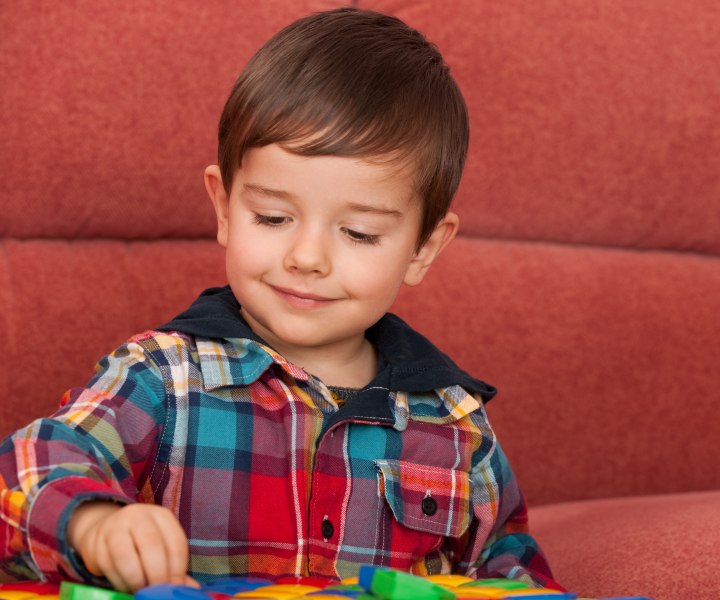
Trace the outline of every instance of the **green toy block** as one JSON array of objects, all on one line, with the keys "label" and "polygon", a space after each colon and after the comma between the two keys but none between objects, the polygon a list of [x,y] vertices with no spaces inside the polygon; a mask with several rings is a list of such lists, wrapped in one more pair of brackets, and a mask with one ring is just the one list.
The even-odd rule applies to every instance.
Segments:
[{"label": "green toy block", "polygon": [[374,574],[372,581],[371,590],[376,596],[386,600],[454,600],[457,596],[449,590],[419,577],[401,571],[377,569]]},{"label": "green toy block", "polygon": [[362,592],[367,590],[358,584],[333,584],[322,588],[326,591],[351,592]]},{"label": "green toy block", "polygon": [[509,590],[518,589],[526,589],[531,587],[529,585],[521,581],[503,578],[490,578],[486,579],[481,579],[463,584],[458,587],[491,587]]},{"label": "green toy block", "polygon": [[133,600],[133,596],[128,594],[121,593],[113,590],[64,581],[61,583],[59,596],[60,600]]}]

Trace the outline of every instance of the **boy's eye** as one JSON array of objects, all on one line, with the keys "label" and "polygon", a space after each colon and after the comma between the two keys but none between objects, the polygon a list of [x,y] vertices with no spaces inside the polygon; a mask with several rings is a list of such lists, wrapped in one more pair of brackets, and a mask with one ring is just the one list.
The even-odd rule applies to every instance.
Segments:
[{"label": "boy's eye", "polygon": [[260,225],[264,225],[272,227],[282,225],[289,221],[289,217],[268,215],[256,214],[254,218],[254,223]]},{"label": "boy's eye", "polygon": [[380,240],[380,236],[378,235],[368,234],[355,231],[347,228],[343,228],[342,230],[348,237],[352,241],[356,243],[375,245],[379,244]]}]

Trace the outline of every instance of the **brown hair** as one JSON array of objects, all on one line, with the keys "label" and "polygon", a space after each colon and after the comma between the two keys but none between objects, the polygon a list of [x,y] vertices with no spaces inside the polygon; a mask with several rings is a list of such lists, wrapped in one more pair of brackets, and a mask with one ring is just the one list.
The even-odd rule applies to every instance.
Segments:
[{"label": "brown hair", "polygon": [[223,110],[219,125],[219,164],[225,189],[230,192],[234,175],[247,149],[277,143],[296,154],[351,156],[409,161],[416,169],[416,191],[422,202],[422,219],[418,248],[422,245],[448,210],[460,180],[467,150],[469,132],[467,110],[461,94],[437,48],[416,31],[397,18],[369,11],[345,8],[310,15],[291,24],[272,37],[251,59],[237,80]]}]

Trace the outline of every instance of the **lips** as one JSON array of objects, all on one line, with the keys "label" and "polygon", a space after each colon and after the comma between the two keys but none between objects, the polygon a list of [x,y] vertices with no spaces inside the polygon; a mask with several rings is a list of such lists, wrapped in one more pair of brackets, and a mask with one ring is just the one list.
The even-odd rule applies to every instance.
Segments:
[{"label": "lips", "polygon": [[308,292],[302,291],[271,285],[270,287],[281,297],[292,306],[313,308],[314,307],[326,306],[337,299],[322,296]]}]

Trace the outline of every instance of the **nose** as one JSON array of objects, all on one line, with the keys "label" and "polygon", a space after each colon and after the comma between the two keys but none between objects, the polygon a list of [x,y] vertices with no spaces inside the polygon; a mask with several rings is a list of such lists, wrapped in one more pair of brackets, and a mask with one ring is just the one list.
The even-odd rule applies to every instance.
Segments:
[{"label": "nose", "polygon": [[322,233],[311,227],[301,227],[296,230],[285,255],[284,266],[288,270],[306,274],[314,273],[322,277],[330,273],[332,263],[330,249],[330,243]]}]

